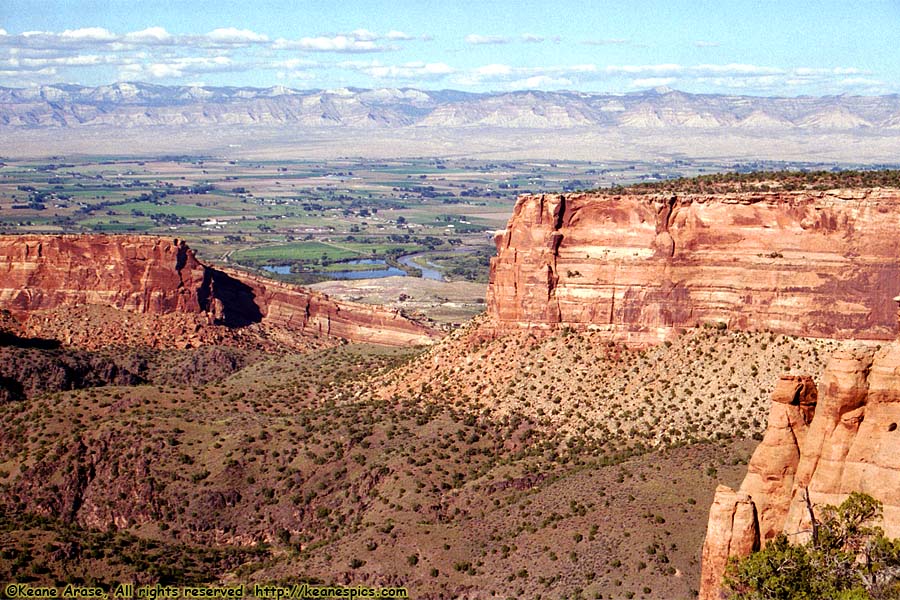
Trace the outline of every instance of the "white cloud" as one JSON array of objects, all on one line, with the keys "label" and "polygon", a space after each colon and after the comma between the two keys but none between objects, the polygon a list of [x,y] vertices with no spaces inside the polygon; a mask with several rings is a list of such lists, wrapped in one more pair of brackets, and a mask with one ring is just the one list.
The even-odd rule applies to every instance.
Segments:
[{"label": "white cloud", "polygon": [[784,70],[779,68],[739,63],[724,64],[726,65],[703,64],[688,68],[693,72],[700,73],[743,75],[751,76],[756,75],[771,75],[784,73]]},{"label": "white cloud", "polygon": [[855,68],[848,68],[838,67],[831,70],[832,73],[839,75],[854,75],[865,74],[866,72],[862,70]]},{"label": "white cloud", "polygon": [[848,78],[844,78],[838,82],[844,86],[881,86],[885,84],[885,82],[881,80],[862,77],[852,77]]},{"label": "white cloud", "polygon": [[719,42],[699,40],[693,43],[694,47],[703,48],[720,47],[720,43]]},{"label": "white cloud", "polygon": [[319,66],[318,62],[307,59],[293,58],[292,59],[288,59],[271,63],[272,66],[276,68],[293,69],[304,67],[310,67]]},{"label": "white cloud", "polygon": [[[298,73],[309,69],[330,69],[311,61],[284,55],[288,50],[345,53],[385,52],[397,49],[393,44],[418,39],[402,31],[392,30],[385,34],[361,28],[345,34],[304,38],[296,40],[272,40],[261,32],[235,27],[218,28],[206,33],[173,34],[160,26],[150,26],[140,30],[118,34],[101,27],[74,28],[59,32],[34,31],[13,35],[0,35],[0,67],[16,86],[15,76],[22,77],[22,83],[39,80],[39,74],[48,75],[47,81],[57,81],[57,75],[63,75],[62,80],[77,81],[90,77],[107,79],[110,71],[100,72],[101,66],[118,67],[121,79],[181,79],[208,72],[236,72],[263,69],[277,71],[285,78],[312,77]],[[455,71],[447,64],[435,62],[409,63],[393,67],[378,66],[368,77],[420,78],[434,79]]]},{"label": "white cloud", "polygon": [[147,43],[164,43],[174,40],[173,36],[167,32],[163,27],[149,27],[143,30],[129,33],[122,37],[125,42]]},{"label": "white cloud", "polygon": [[470,34],[465,37],[466,43],[474,45],[501,44],[509,43],[509,38],[498,36],[488,36],[476,34]]},{"label": "white cloud", "polygon": [[229,57],[219,56],[215,57],[181,57],[170,60],[151,63],[134,62],[122,65],[120,72],[123,77],[131,79],[156,78],[154,79],[176,78],[203,73],[243,70],[248,67],[244,65],[236,65]]},{"label": "white cloud", "polygon": [[813,86],[828,90],[843,90],[866,86],[870,87],[883,85],[883,81],[861,76],[870,74],[854,67],[838,67],[830,68],[808,67],[786,68],[739,63],[705,64],[692,65],[666,64],[644,65],[609,65],[602,70],[603,74],[611,78],[628,77],[626,84],[633,88],[646,88],[672,85],[679,86],[702,86],[709,89],[741,90],[779,94],[784,92],[785,87],[794,88]]},{"label": "white cloud", "polygon": [[[702,85],[709,88],[742,89],[776,89],[780,86],[818,85],[835,84],[857,73],[857,69],[844,67],[824,69],[812,68],[798,68],[790,70],[776,67],[738,63],[685,65],[674,63],[631,65],[608,65],[600,67],[594,64],[536,67],[515,67],[500,63],[494,63],[455,73],[452,80],[455,84],[467,87],[484,86],[496,86],[500,88],[519,89],[531,86],[537,88],[577,88],[596,81],[617,82],[627,88],[643,88],[673,85]],[[843,86],[852,86],[852,80]]]},{"label": "white cloud", "polygon": [[[340,63],[333,56],[319,62],[307,59],[315,53],[353,54],[389,52],[431,38],[393,29],[383,33],[363,28],[344,33],[275,40],[260,32],[228,26],[205,33],[172,34],[160,26],[151,26],[120,35],[101,27],[73,28],[58,32],[36,31],[12,34],[0,28],[0,64],[6,85],[22,85],[30,82],[106,80],[114,68],[134,79],[199,79],[208,72],[267,70],[277,78],[315,79],[324,85],[362,85],[389,80],[427,83],[444,80],[462,87],[505,89],[627,89],[665,85],[691,90],[745,90],[749,92],[773,94],[854,92],[859,93],[888,93],[899,89],[880,72],[876,73],[851,66],[815,66],[785,67],[738,63],[680,64],[676,63],[608,65],[513,66],[497,56],[495,63],[460,70],[437,58],[414,57],[392,65],[380,62]],[[508,37],[474,34],[464,37],[468,44],[551,43],[560,39],[527,32]],[[582,42],[591,45],[636,44],[626,39],[601,39]],[[712,47],[718,42],[694,41],[697,47]],[[342,69],[353,71],[353,79],[338,70]]]},{"label": "white cloud", "polygon": [[184,70],[179,66],[174,64],[156,63],[154,64],[148,65],[139,70],[152,77],[157,79],[170,78],[178,78],[184,76]]},{"label": "white cloud", "polygon": [[797,68],[792,71],[795,75],[803,77],[806,76],[832,75],[858,75],[865,74],[865,72],[859,69],[842,67],[828,68]]},{"label": "white cloud", "polygon": [[16,57],[4,60],[0,60],[0,65],[7,67],[14,67],[26,70],[39,70],[49,66],[93,66],[103,64],[110,64],[111,58],[97,55],[78,55],[76,56],[47,58],[20,58]]},{"label": "white cloud", "polygon": [[[46,68],[35,71],[28,72],[27,75],[34,76],[34,75],[45,77],[53,76],[57,75],[57,69],[50,67],[51,68]],[[23,72],[17,69],[13,70],[6,70],[0,69],[0,77],[8,77],[19,78],[23,76]]]},{"label": "white cloud", "polygon": [[429,63],[421,61],[408,62],[398,65],[385,65],[376,60],[369,62],[347,61],[336,64],[340,68],[364,73],[376,79],[423,80],[439,79],[456,72],[455,68],[442,62]]},{"label": "white cloud", "polygon": [[809,68],[803,67],[791,69],[777,67],[739,63],[717,64],[701,64],[687,66],[675,63],[663,63],[661,64],[633,65],[609,65],[604,68],[605,73],[612,75],[638,75],[700,77],[726,76],[741,77],[791,76],[795,78],[818,78],[839,75],[852,75],[865,74],[865,72],[855,68]]},{"label": "white cloud", "polygon": [[282,71],[278,71],[276,74],[277,79],[282,80],[310,81],[316,79],[316,75],[307,71],[292,71],[288,72]]},{"label": "white cloud", "polygon": [[586,63],[588,64],[581,64],[564,67],[559,67],[551,68],[550,71],[556,72],[579,73],[594,73],[598,71],[597,66],[594,64]]},{"label": "white cloud", "polygon": [[270,39],[265,35],[256,33],[250,30],[230,27],[226,28],[219,28],[207,33],[205,37],[210,40],[219,43],[257,43],[266,42]]},{"label": "white cloud", "polygon": [[358,52],[366,52],[377,51],[380,49],[376,44],[369,40],[359,40],[345,36],[340,35],[330,38],[326,37],[304,38],[300,39],[300,47],[305,49],[317,51]]},{"label": "white cloud", "polygon": [[68,30],[58,33],[42,31],[29,31],[17,36],[3,36],[2,45],[8,46],[17,44],[22,47],[52,49],[66,47],[113,47],[119,51],[141,45],[151,46],[155,45],[180,46],[184,49],[200,47],[257,44],[267,43],[270,39],[265,35],[249,30],[232,27],[216,29],[205,34],[176,36],[171,34],[162,27],[152,26],[142,30],[119,35],[101,27],[92,27]]},{"label": "white cloud", "polygon": [[298,49],[315,52],[342,52],[351,53],[382,52],[390,49],[379,45],[373,41],[359,40],[347,35],[339,35],[331,37],[305,37],[298,40],[277,39],[273,45],[274,49]]},{"label": "white cloud", "polygon": [[161,26],[151,26],[142,30],[119,35],[101,27],[92,27],[68,30],[58,33],[43,31],[30,31],[17,35],[0,35],[0,46],[40,49],[58,49],[78,46],[91,48],[104,46],[115,51],[124,51],[139,46],[163,46],[176,47],[183,51],[200,48],[258,45],[267,46],[275,50],[296,49],[310,51],[335,52],[382,52],[396,50],[397,46],[377,43],[382,40],[393,42],[416,40],[414,36],[399,30],[392,30],[383,35],[364,28],[357,29],[351,32],[327,36],[312,36],[294,40],[280,38],[273,41],[265,34],[250,30],[233,27],[218,28],[204,34],[173,35]]},{"label": "white cloud", "polygon": [[667,63],[669,64],[643,65],[612,65],[605,67],[604,71],[609,74],[624,74],[628,75],[635,74],[654,74],[659,75],[675,73],[680,73],[685,68],[678,64]]},{"label": "white cloud", "polygon": [[495,63],[479,67],[458,74],[453,79],[454,83],[465,86],[476,86],[495,83],[503,83],[505,88],[518,89],[527,88],[530,82],[536,88],[561,87],[571,87],[583,77],[593,78],[599,72],[595,64],[584,64],[561,66],[537,67],[514,67],[504,64]]},{"label": "white cloud", "polygon": [[[52,64],[67,66],[89,66],[109,63],[111,58],[97,55],[79,55],[79,56],[60,58],[62,59],[54,59]],[[30,59],[34,61],[39,59]]]},{"label": "white cloud", "polygon": [[573,80],[566,78],[559,78],[542,75],[538,75],[511,83],[509,87],[515,89],[547,89],[551,88],[556,89],[572,86]]},{"label": "white cloud", "polygon": [[104,28],[96,27],[91,27],[72,30],[66,30],[59,34],[59,38],[64,40],[81,41],[114,41],[117,37],[115,34]]},{"label": "white cloud", "polygon": [[[398,49],[395,45],[386,45],[377,43],[384,40],[395,42],[414,40],[418,38],[402,31],[392,30],[383,35],[361,27],[348,33],[344,33],[328,36],[304,37],[298,40],[291,40],[283,38],[276,39],[272,46],[275,50],[296,49],[314,52],[361,53],[372,52],[385,52]],[[421,40],[427,40],[432,38],[423,35]]]},{"label": "white cloud", "polygon": [[363,70],[375,78],[382,79],[388,78],[393,79],[415,79],[438,78],[455,72],[454,68],[442,62],[438,63],[412,62],[394,66],[373,66]]},{"label": "white cloud", "polygon": [[768,75],[766,76],[754,76],[750,77],[744,76],[701,76],[690,79],[686,77],[679,81],[698,83],[697,84],[712,86],[714,89],[743,90],[776,90],[783,80],[783,75]]},{"label": "white cloud", "polygon": [[396,30],[390,30],[385,36],[386,39],[396,41],[408,41],[413,40],[416,38],[404,32]]}]

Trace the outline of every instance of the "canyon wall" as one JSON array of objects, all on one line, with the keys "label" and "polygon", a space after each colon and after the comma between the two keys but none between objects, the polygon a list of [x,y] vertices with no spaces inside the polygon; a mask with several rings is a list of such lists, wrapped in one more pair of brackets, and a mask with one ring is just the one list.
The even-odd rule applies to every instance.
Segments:
[{"label": "canyon wall", "polygon": [[438,336],[434,331],[395,312],[365,305],[336,301],[323,294],[231,270],[218,269],[201,263],[184,241],[148,236],[60,235],[0,236],[0,307],[23,319],[37,313],[63,307],[98,305],[145,315],[184,313],[206,316],[209,323],[238,328],[257,323],[282,335],[324,335],[346,339],[392,345],[428,344]]},{"label": "canyon wall", "polygon": [[701,600],[719,600],[722,590],[721,582],[728,556],[744,557],[783,531],[794,542],[802,543],[810,539],[812,527],[810,513],[825,505],[839,505],[853,490],[868,494],[883,503],[883,529],[889,538],[900,537],[900,458],[896,450],[900,435],[900,343],[891,343],[879,349],[856,342],[848,342],[830,358],[819,392],[809,378],[783,376],[773,393],[773,401],[766,433],[748,465],[748,473],[737,492],[719,485],[710,513],[707,535],[702,554]]},{"label": "canyon wall", "polygon": [[895,328],[892,298],[900,289],[900,251],[894,239],[900,223],[900,189],[853,189],[824,191],[738,192],[715,194],[676,194],[604,193],[520,196],[506,230],[496,234],[497,255],[491,261],[488,308],[496,332],[520,328],[551,329],[563,326],[607,330],[611,339],[637,345],[659,343],[677,328],[709,324],[738,329],[768,330],[799,336],[858,339],[893,339]]}]

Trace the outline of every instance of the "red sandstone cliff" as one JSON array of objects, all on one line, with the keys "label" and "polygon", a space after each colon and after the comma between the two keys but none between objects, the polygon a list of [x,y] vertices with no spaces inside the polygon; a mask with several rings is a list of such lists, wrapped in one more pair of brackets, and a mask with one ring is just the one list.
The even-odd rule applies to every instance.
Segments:
[{"label": "red sandstone cliff", "polygon": [[854,189],[850,190],[698,194],[612,194],[526,195],[519,198],[506,230],[496,235],[497,256],[492,259],[487,308],[496,329],[569,327],[608,330],[611,338],[636,344],[658,343],[678,327],[720,322],[734,329],[758,329],[811,337],[893,339],[894,312],[889,300],[900,286],[900,251],[894,236],[900,225],[900,189]]},{"label": "red sandstone cliff", "polygon": [[720,599],[722,574],[729,556],[745,556],[783,531],[792,541],[805,542],[811,535],[810,510],[829,504],[838,506],[853,490],[869,494],[883,503],[883,527],[887,537],[900,537],[900,457],[896,450],[900,434],[900,343],[895,342],[878,350],[852,342],[833,355],[827,367],[819,395],[809,378],[783,377],[773,393],[773,403],[765,436],[749,462],[747,475],[737,492],[723,486],[718,487],[710,513],[708,529],[702,557],[701,600]]},{"label": "red sandstone cliff", "polygon": [[0,236],[0,306],[21,318],[57,308],[98,305],[145,315],[192,314],[205,317],[208,322],[235,328],[258,323],[272,333],[283,336],[318,334],[351,340],[397,345],[430,343],[436,336],[435,332],[394,312],[369,306],[336,301],[323,294],[230,270],[220,270],[201,263],[183,241],[144,236],[66,235]]}]

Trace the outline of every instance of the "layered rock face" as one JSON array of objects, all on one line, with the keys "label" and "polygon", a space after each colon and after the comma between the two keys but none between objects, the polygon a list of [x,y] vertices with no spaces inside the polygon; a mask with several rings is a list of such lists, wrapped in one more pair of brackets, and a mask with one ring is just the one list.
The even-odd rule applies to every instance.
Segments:
[{"label": "layered rock face", "polygon": [[[719,487],[712,507],[703,555],[700,598],[704,600],[718,599],[721,595],[721,580],[728,556],[747,556],[757,543],[764,544],[781,532],[800,544],[811,538],[811,512],[826,504],[839,505],[853,490],[869,494],[883,503],[883,527],[887,537],[900,537],[900,457],[896,451],[900,435],[900,343],[894,342],[879,350],[857,343],[849,343],[833,355],[824,374],[820,396],[809,378],[783,377],[773,393],[773,404],[766,433],[748,465],[748,473],[738,493],[724,486]],[[755,517],[752,528],[731,515],[751,513],[748,502]]]},{"label": "layered rock face", "polygon": [[64,304],[77,305],[104,305],[139,313],[162,314],[179,311],[199,312],[206,271],[183,241],[158,238],[131,236],[24,236],[0,236],[0,305],[16,313],[53,308]]},{"label": "layered rock face", "polygon": [[608,330],[611,339],[640,345],[662,342],[676,328],[711,323],[738,329],[757,329],[810,337],[882,339],[894,338],[894,311],[890,301],[900,283],[900,253],[893,236],[900,223],[900,189],[854,189],[848,190],[780,192],[740,192],[716,194],[608,194],[526,195],[519,198],[506,230],[496,234],[497,256],[492,259],[487,309],[498,331],[520,328],[550,329],[563,326]]},{"label": "layered rock face", "polygon": [[230,270],[220,270],[201,263],[183,241],[145,236],[53,235],[0,236],[0,308],[7,309],[20,318],[60,307],[99,305],[145,315],[165,315],[183,313],[205,316],[210,324],[241,327],[258,323],[284,336],[315,334],[392,345],[429,344],[436,336],[435,332],[394,312],[363,305],[334,301],[326,295]]}]

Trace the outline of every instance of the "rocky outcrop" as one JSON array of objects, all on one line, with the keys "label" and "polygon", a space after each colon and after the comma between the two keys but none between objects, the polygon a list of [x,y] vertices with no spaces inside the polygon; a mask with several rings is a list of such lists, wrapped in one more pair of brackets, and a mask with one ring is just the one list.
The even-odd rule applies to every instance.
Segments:
[{"label": "rocky outcrop", "polygon": [[701,598],[709,600],[718,597],[722,577],[729,557],[745,557],[782,531],[794,488],[795,476],[801,456],[801,446],[806,437],[817,403],[817,388],[810,377],[788,375],[780,378],[773,391],[767,430],[748,464],[748,472],[738,492],[724,485],[718,486],[710,512],[707,534],[702,553]]},{"label": "rocky outcrop", "polygon": [[741,492],[748,494],[754,500],[758,516],[758,527],[762,544],[775,537],[783,528],[784,517],[787,511],[801,454],[801,445],[806,438],[817,403],[817,388],[810,377],[800,376],[782,376],[772,393],[772,403],[764,436],[748,464],[748,472],[740,488]]},{"label": "rocky outcrop", "polygon": [[188,314],[202,317],[208,324],[236,328],[259,324],[271,335],[284,337],[316,335],[393,345],[427,344],[437,336],[435,332],[394,312],[364,305],[336,301],[323,294],[229,270],[216,269],[199,261],[183,241],[146,236],[55,235],[0,236],[0,306],[22,320],[60,307],[105,306],[142,315]]},{"label": "rocky outcrop", "polygon": [[826,191],[687,193],[602,193],[555,195],[526,195],[519,198],[507,228],[496,235],[497,254],[491,262],[488,308],[495,330],[572,328],[604,330],[613,339],[638,345],[659,343],[678,328],[709,324],[743,330],[768,330],[793,335],[847,339],[893,339],[896,318],[890,300],[900,279],[900,252],[893,240],[900,221],[900,189],[851,189]]},{"label": "rocky outcrop", "polygon": [[715,594],[706,597],[710,590],[718,591],[728,560],[734,556],[740,557],[745,556],[758,549],[760,540],[757,513],[756,508],[749,494],[737,492],[721,484],[716,490],[708,524],[707,537],[702,550],[701,597],[715,598]]},{"label": "rocky outcrop", "polygon": [[105,305],[137,313],[164,314],[174,312],[200,312],[207,288],[204,281],[209,275],[183,241],[139,236],[84,236],[76,235],[54,236],[23,235],[19,236],[0,236],[0,306],[18,314],[65,305]]},{"label": "rocky outcrop", "polygon": [[229,278],[247,287],[230,292],[233,298],[243,298],[237,301],[246,305],[248,292],[252,297],[252,302],[258,308],[261,321],[269,326],[286,331],[301,330],[306,333],[340,338],[360,342],[369,342],[392,345],[430,344],[440,336],[438,332],[408,319],[396,311],[351,302],[335,300],[321,293],[228,269],[220,271],[222,280]]},{"label": "rocky outcrop", "polygon": [[[882,528],[888,537],[900,537],[900,457],[896,451],[900,418],[900,343],[895,342],[878,349],[854,341],[834,353],[826,369],[819,397],[809,378],[783,377],[775,390],[767,431],[748,466],[748,473],[737,493],[723,486],[718,489],[712,508],[703,554],[701,600],[719,599],[726,557],[748,555],[756,535],[762,545],[783,531],[793,541],[801,543],[811,538],[811,515],[825,505],[838,505],[853,491],[869,494],[884,504]],[[752,504],[756,514],[754,535],[744,524],[728,526],[728,517],[740,502]]]}]

